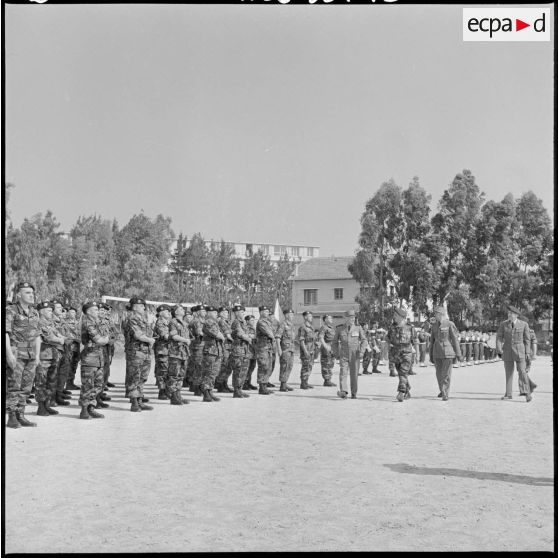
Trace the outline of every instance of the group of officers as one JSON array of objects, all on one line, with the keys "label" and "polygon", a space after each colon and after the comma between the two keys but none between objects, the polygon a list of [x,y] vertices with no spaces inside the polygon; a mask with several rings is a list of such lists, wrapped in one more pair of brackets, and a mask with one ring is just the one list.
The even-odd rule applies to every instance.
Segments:
[{"label": "group of officers", "polygon": [[[299,346],[301,364],[300,389],[312,389],[309,379],[318,351],[324,387],[333,387],[332,376],[335,359],[340,363],[338,397],[357,397],[360,359],[363,355],[363,374],[372,361],[372,372],[377,372],[381,353],[376,335],[379,329],[375,323],[372,329],[357,324],[354,310],[347,311],[344,323],[334,327],[332,315],[322,315],[320,330],[314,330],[312,312],[303,312],[304,323],[298,328],[293,323],[294,311],[289,308],[283,311],[284,321],[277,320],[266,305],[259,306],[259,319],[245,313],[245,308],[238,304],[232,307],[232,321],[227,308],[201,304],[188,308],[180,304],[158,306],[155,324],[149,320],[146,301],[134,296],[129,300],[122,325],[126,361],[125,396],[130,399],[132,413],[153,410],[143,392],[154,356],[158,399],[169,401],[172,406],[190,403],[182,397],[182,387],[207,402],[220,401],[214,391],[233,394],[233,398],[248,398],[248,390],[257,390],[260,395],[270,395],[270,378],[278,357],[280,365],[280,392],[292,391],[289,380],[293,365],[296,339]],[[110,369],[117,333],[110,315],[111,307],[104,302],[90,301],[83,304],[81,320],[77,321],[77,310],[54,300],[35,303],[33,286],[25,281],[16,286],[16,301],[6,307],[7,427],[37,426],[25,417],[25,409],[34,390],[40,416],[59,414],[54,407],[68,404],[72,391],[79,389],[80,419],[104,418],[98,409],[107,407]],[[528,376],[534,335],[516,307],[508,306],[508,319],[501,324],[496,336],[496,354],[505,361],[506,389],[503,399],[511,399],[514,366],[518,372],[520,393],[529,401],[536,386]],[[441,400],[448,401],[452,366],[464,359],[458,331],[442,306],[438,306],[427,330],[430,361],[435,364]],[[408,322],[406,309],[396,308],[386,334],[389,353],[390,375],[399,376],[396,400],[403,402],[411,397],[410,376],[420,333]],[[81,362],[81,388],[74,383],[78,362]],[[257,386],[252,385],[252,374],[257,365]],[[232,391],[227,385],[232,374]]]}]

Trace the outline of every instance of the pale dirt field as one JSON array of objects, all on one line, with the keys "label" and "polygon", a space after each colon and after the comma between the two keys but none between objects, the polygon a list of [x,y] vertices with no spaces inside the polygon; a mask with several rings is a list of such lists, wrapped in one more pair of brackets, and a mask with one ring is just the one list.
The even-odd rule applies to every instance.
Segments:
[{"label": "pale dirt field", "polygon": [[[502,362],[454,369],[450,401],[444,403],[436,397],[438,391],[433,367],[418,368],[418,375],[411,377],[413,399],[400,403],[395,401],[397,379],[389,377],[384,365],[382,375],[360,376],[358,400],[336,398],[336,388],[323,387],[317,362],[310,380],[317,388],[239,400],[226,393],[218,403],[206,404],[188,394],[191,404],[180,408],[150,397],[155,411],[129,413],[129,402],[122,397],[123,359],[115,361],[111,378],[118,385],[103,420],[78,421],[77,397],[56,417],[35,417],[36,405],[28,406],[28,414],[40,427],[6,431],[5,493],[5,552],[308,551],[554,551],[552,366],[548,357],[538,357],[530,374],[538,386],[531,404],[518,397],[515,378],[513,401],[499,401],[504,389],[504,371]],[[291,375],[291,384],[298,387],[299,363]],[[147,392],[156,395],[151,371]],[[271,380],[278,382],[278,365]]]}]

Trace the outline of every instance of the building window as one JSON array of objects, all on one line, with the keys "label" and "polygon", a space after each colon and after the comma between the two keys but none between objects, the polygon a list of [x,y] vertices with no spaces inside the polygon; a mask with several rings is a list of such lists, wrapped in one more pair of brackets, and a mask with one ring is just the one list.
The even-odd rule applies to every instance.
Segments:
[{"label": "building window", "polygon": [[298,257],[299,255],[299,247],[292,247],[291,249],[291,253],[293,257]]},{"label": "building window", "polygon": [[314,255],[314,248],[310,247],[308,247],[307,250],[308,257],[313,257]]},{"label": "building window", "polygon": [[304,289],[304,304],[305,306],[310,305],[317,305],[317,294],[318,290],[316,289]]},{"label": "building window", "polygon": [[343,300],[343,288],[335,288],[334,291],[334,300]]}]

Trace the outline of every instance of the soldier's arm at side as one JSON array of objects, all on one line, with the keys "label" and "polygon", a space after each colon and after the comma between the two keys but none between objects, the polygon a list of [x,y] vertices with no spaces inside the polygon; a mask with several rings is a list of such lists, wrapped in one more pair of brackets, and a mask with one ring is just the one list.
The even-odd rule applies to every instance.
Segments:
[{"label": "soldier's arm at side", "polygon": [[526,324],[523,330],[523,343],[525,348],[525,352],[526,358],[530,359],[531,355],[531,340],[530,335],[529,328]]},{"label": "soldier's arm at side", "polygon": [[7,363],[11,369],[14,369],[17,363],[17,360],[12,351],[11,345],[10,342],[10,335],[7,331],[6,334],[6,357]]},{"label": "soldier's arm at side", "polygon": [[496,336],[496,352],[500,355],[502,352],[503,337],[504,331],[504,323],[502,322],[499,327]]},{"label": "soldier's arm at side", "polygon": [[334,358],[339,359],[339,331],[340,330],[336,329],[331,345]]},{"label": "soldier's arm at side", "polygon": [[451,324],[449,329],[450,339],[450,340],[456,354],[456,356],[460,361],[462,357],[459,343],[458,334],[456,326],[452,323]]}]

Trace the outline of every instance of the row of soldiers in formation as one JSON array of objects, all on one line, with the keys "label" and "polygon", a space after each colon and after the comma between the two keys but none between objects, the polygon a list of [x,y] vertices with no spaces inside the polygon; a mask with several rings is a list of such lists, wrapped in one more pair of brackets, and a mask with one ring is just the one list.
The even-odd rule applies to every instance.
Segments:
[{"label": "row of soldiers in formation", "polygon": [[[159,390],[158,397],[176,405],[188,403],[180,393],[184,386],[207,402],[220,400],[212,391],[229,392],[228,380],[232,373],[234,399],[248,397],[244,390],[257,389],[261,395],[270,395],[270,378],[277,356],[280,362],[280,391],[293,391],[288,382],[293,364],[296,338],[299,345],[301,364],[300,389],[312,389],[308,381],[314,361],[316,348],[320,351],[324,386],[336,386],[331,380],[335,357],[340,361],[340,388],[336,395],[345,399],[350,391],[347,381],[349,375],[351,398],[357,397],[360,354],[364,355],[363,362],[364,374],[372,361],[372,372],[378,372],[382,331],[374,323],[372,329],[355,324],[355,311],[347,311],[345,323],[334,328],[332,315],[323,316],[321,330],[314,330],[312,312],[303,312],[304,322],[297,330],[292,321],[294,314],[291,309],[284,310],[285,318],[281,323],[271,315],[268,307],[260,305],[258,322],[240,304],[231,308],[235,319],[230,323],[228,308],[202,305],[192,307],[159,305],[154,326],[148,320],[145,300],[132,296],[127,306],[127,315],[121,326],[124,334],[126,363],[126,395],[131,401],[131,411],[151,410],[143,393],[151,365],[151,354],[155,354],[155,377]],[[58,301],[42,301],[34,307],[34,287],[26,282],[17,285],[17,302],[6,309],[7,406],[9,427],[34,426],[24,415],[33,384],[38,407],[37,414],[47,416],[58,413],[53,407],[68,404],[72,390],[80,389],[81,419],[103,418],[97,409],[108,406],[106,388],[115,386],[108,381],[116,334],[110,315],[111,307],[103,302],[89,301],[82,306],[83,315],[78,323],[76,308],[66,308]],[[463,360],[461,347],[471,345],[475,358],[481,341],[460,342],[454,324],[449,328],[437,328],[445,317],[437,311],[430,326],[418,332],[407,320],[407,312],[399,307],[384,337],[389,349],[390,375],[399,376],[397,398],[400,402],[411,397],[409,380],[418,347],[430,345],[430,360],[436,365],[433,350],[437,344],[454,345],[451,363]],[[447,365],[446,371],[439,376],[440,396],[447,401],[449,386]],[[78,361],[81,361],[81,389],[74,383]],[[257,387],[252,385],[251,377],[257,363]]]}]

